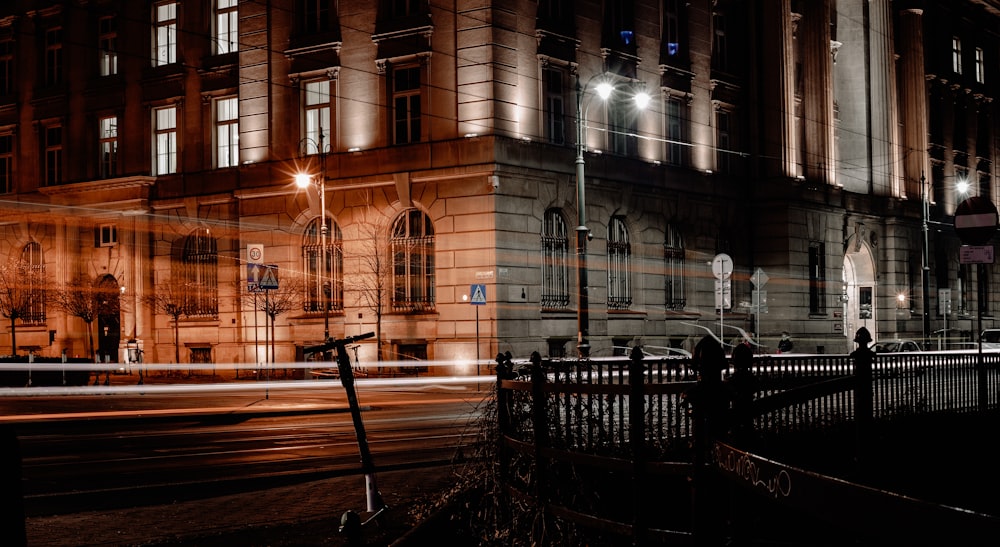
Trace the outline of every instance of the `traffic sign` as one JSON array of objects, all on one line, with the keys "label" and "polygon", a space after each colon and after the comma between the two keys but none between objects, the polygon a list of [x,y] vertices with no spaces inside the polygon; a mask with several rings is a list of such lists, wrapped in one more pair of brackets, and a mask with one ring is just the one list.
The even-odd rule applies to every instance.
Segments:
[{"label": "traffic sign", "polygon": [[259,285],[260,280],[264,266],[262,264],[248,263],[247,266],[247,274],[248,292],[257,292],[261,289]]},{"label": "traffic sign", "polygon": [[723,280],[715,280],[715,309],[732,309],[732,295],[731,282],[729,279]]},{"label": "traffic sign", "polygon": [[471,304],[476,305],[486,305],[486,288],[484,284],[474,284],[470,286],[471,300]]},{"label": "traffic sign", "polygon": [[259,287],[266,290],[271,289],[279,289],[278,276],[278,265],[266,265],[258,282]]},{"label": "traffic sign", "polygon": [[715,256],[712,263],[712,268],[713,274],[717,279],[721,280],[729,277],[733,271],[733,262],[729,255],[721,253]]},{"label": "traffic sign", "polygon": [[994,264],[994,247],[991,245],[964,245],[960,247],[960,264]]},{"label": "traffic sign", "polygon": [[755,287],[759,289],[763,287],[768,281],[769,277],[759,266],[751,277],[751,281]]},{"label": "traffic sign", "polygon": [[262,264],[263,262],[263,258],[264,248],[263,244],[247,244],[247,263]]},{"label": "traffic sign", "polygon": [[965,245],[986,245],[996,232],[998,225],[998,211],[992,202],[987,197],[975,196],[965,200],[958,205],[955,212],[954,225],[957,235]]}]

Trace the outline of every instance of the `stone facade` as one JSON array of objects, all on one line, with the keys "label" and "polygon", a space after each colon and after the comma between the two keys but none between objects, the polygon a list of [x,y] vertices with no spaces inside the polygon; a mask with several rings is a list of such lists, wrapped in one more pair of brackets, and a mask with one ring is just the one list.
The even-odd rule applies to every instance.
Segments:
[{"label": "stone facade", "polygon": [[[952,2],[816,1],[460,2],[451,6],[432,2],[151,2],[7,1],[0,11],[0,164],[3,183],[0,256],[44,271],[48,288],[62,288],[80,277],[118,289],[118,307],[88,322],[53,305],[15,324],[19,352],[87,354],[89,329],[98,353],[121,361],[132,339],[150,362],[227,363],[295,360],[322,338],[378,332],[384,359],[487,360],[497,353],[575,354],[579,332],[577,249],[578,154],[582,157],[586,199],[587,335],[593,354],[609,354],[631,345],[689,347],[709,330],[734,339],[742,328],[772,352],[782,331],[791,333],[798,351],[847,352],[852,331],[864,324],[879,337],[925,338],[952,328],[957,341],[970,339],[980,310],[988,327],[998,306],[993,266],[962,265],[952,224],[959,180],[972,182],[969,194],[997,200],[999,3],[993,0]],[[248,295],[248,245],[263,245],[263,263],[277,265],[280,283],[301,297],[270,326]],[[721,315],[712,261],[724,252],[735,264]],[[174,318],[151,302],[183,280],[185,312]],[[321,210],[325,204],[331,258],[317,271]],[[359,347],[360,361],[374,361],[377,344],[367,339]],[[292,180],[303,169],[311,173],[314,187],[299,191]],[[485,286],[485,305],[469,304],[474,284]],[[642,91],[652,99],[641,113],[630,101]],[[755,307],[755,282],[766,291],[766,308]],[[610,103],[597,95],[600,82],[614,85]],[[14,343],[10,327],[0,334],[0,347]],[[380,307],[366,299],[380,287]],[[947,294],[952,308],[940,315]]]}]

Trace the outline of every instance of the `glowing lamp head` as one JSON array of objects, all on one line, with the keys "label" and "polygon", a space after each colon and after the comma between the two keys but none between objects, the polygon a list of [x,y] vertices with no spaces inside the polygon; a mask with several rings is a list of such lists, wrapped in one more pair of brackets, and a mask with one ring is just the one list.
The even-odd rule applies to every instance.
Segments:
[{"label": "glowing lamp head", "polygon": [[596,90],[598,94],[602,100],[607,100],[610,96],[613,89],[612,85],[606,82],[602,82],[596,86]]},{"label": "glowing lamp head", "polygon": [[307,188],[311,184],[312,178],[309,174],[303,173],[297,173],[294,177],[295,184],[302,189]]},{"label": "glowing lamp head", "polygon": [[651,100],[651,96],[647,93],[645,91],[641,91],[636,94],[634,98],[636,105],[639,109],[645,109],[649,104]]}]

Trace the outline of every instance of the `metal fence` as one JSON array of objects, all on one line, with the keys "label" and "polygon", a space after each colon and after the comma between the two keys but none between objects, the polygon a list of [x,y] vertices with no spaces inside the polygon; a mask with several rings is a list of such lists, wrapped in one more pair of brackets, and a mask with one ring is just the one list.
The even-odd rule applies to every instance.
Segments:
[{"label": "metal fence", "polygon": [[[633,351],[634,358],[533,360],[530,364],[501,363],[498,367],[498,418],[501,437],[501,469],[513,490],[543,501],[548,512],[577,523],[620,535],[626,528],[634,540],[641,536],[682,542],[692,538],[690,529],[641,524],[654,505],[639,492],[629,503],[606,506],[596,501],[580,509],[580,493],[568,493],[552,479],[566,472],[582,478],[589,470],[616,476],[627,482],[651,487],[671,475],[691,475],[697,456],[693,440],[696,426],[685,394],[698,383],[691,359],[682,357],[644,357]],[[755,357],[752,369],[757,381],[751,415],[753,436],[773,438],[859,422],[887,422],[900,417],[939,412],[966,413],[997,409],[1000,395],[1000,352],[922,352],[875,355],[870,369],[858,370],[849,355],[768,355]]]}]

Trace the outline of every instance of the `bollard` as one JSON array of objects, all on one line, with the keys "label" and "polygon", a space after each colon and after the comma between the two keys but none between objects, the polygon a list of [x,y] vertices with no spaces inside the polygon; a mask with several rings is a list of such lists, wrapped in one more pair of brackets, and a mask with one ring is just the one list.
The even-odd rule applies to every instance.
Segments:
[{"label": "bollard", "polygon": [[633,525],[633,545],[646,545],[646,521],[644,513],[647,505],[645,498],[647,488],[645,472],[645,406],[643,353],[640,346],[634,346],[630,352],[629,381],[629,401],[630,445],[632,456]]}]

